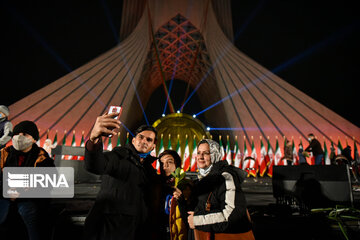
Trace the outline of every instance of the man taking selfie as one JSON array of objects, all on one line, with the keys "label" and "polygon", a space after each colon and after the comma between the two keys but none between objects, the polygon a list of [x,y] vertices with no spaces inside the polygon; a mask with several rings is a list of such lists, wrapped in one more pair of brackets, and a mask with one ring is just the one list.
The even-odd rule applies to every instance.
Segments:
[{"label": "man taking selfie", "polygon": [[102,137],[117,134],[114,130],[120,128],[120,121],[116,119],[117,113],[109,113],[98,117],[91,132],[90,137],[86,144],[85,151],[85,169],[94,174],[102,175],[102,180],[101,187],[94,205],[86,218],[84,232],[84,239],[156,239],[153,225],[157,223],[156,216],[153,212],[157,211],[160,194],[156,188],[158,181],[158,177],[155,169],[150,165],[157,159],[151,156],[150,152],[154,149],[157,138],[157,130],[151,126],[143,125],[137,129],[131,143],[121,147],[115,147],[111,152],[103,152]]}]

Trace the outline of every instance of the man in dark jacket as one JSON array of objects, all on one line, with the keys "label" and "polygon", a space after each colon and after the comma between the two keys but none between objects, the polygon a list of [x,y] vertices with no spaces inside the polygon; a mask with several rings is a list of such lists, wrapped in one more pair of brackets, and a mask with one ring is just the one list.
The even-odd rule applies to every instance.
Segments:
[{"label": "man in dark jacket", "polygon": [[324,156],[324,153],[320,143],[311,132],[308,136],[309,145],[305,150],[305,152],[312,152],[313,155],[315,159],[315,165],[322,165],[322,160]]},{"label": "man in dark jacket", "polygon": [[135,239],[155,239],[156,214],[158,207],[161,188],[156,188],[158,181],[158,176],[155,169],[151,165],[156,159],[149,154],[155,147],[157,133],[154,127],[144,125],[139,127],[136,131],[134,137],[130,143],[122,147],[115,147],[111,152],[103,152],[102,142],[101,137],[116,134],[113,130],[120,127],[120,120],[114,119],[116,113],[112,114],[105,114],[97,118],[85,148],[85,168],[92,173],[102,175],[102,181],[101,188],[94,205],[86,218],[84,232],[84,239],[124,239],[128,240]]},{"label": "man in dark jacket", "polygon": [[[47,152],[36,144],[39,138],[39,132],[35,123],[31,121],[22,121],[14,127],[12,141],[12,145],[4,148],[0,150],[0,166],[1,170],[0,177],[0,187],[2,193],[3,180],[2,172],[4,167],[54,167],[54,160],[50,158]],[[21,194],[15,195],[11,198],[6,198],[0,197],[0,229],[14,211],[10,211],[12,205],[16,208],[22,219],[26,227],[29,239],[31,240],[44,239],[48,239],[46,232],[48,217],[47,213],[50,199],[32,198],[19,198]],[[10,233],[1,236],[1,239],[14,239],[16,232],[13,231],[21,232],[18,226],[11,223],[9,229],[5,229]]]}]

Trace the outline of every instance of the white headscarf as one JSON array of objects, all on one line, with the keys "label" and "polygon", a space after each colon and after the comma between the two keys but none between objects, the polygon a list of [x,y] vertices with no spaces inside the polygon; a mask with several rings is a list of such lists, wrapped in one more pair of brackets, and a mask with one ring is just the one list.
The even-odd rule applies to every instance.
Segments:
[{"label": "white headscarf", "polygon": [[199,178],[205,177],[210,172],[212,167],[214,163],[221,161],[221,157],[222,157],[219,144],[213,140],[211,139],[204,139],[199,142],[198,146],[199,148],[199,145],[206,143],[209,145],[210,153],[211,164],[209,167],[205,168],[200,168],[199,171]]}]

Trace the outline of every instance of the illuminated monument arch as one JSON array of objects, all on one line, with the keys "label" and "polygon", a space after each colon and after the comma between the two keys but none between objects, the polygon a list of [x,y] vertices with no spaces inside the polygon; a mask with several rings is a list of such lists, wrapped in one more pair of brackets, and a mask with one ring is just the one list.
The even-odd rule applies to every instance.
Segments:
[{"label": "illuminated monument arch", "polygon": [[[360,139],[359,128],[289,84],[257,63],[237,49],[233,44],[233,35],[230,0],[200,0],[196,1],[176,0],[124,0],[120,34],[121,43],[88,63],[10,106],[11,121],[15,124],[23,120],[34,120],[41,130],[41,141],[45,140],[46,130],[50,130],[50,139],[57,129],[60,135],[65,130],[69,133],[75,130],[78,140],[83,130],[87,138],[96,117],[105,112],[109,105],[122,105],[124,109],[121,119],[127,129],[133,129],[144,119],[148,121],[144,111],[151,96],[159,86],[163,87],[165,96],[167,96],[172,78],[187,82],[189,91],[185,90],[180,110],[186,109],[186,105],[193,104],[193,96],[197,94],[202,110],[194,114],[204,118],[209,126],[221,135],[229,135],[233,144],[234,137],[238,136],[240,146],[246,141],[249,147],[253,138],[258,150],[261,138],[269,137],[273,148],[276,135],[282,145],[282,137],[294,138],[296,146],[309,133],[314,133],[320,140],[324,139],[329,147],[331,138],[336,144],[339,137],[344,147],[346,140],[352,145],[352,138]],[[166,113],[173,113],[180,109],[175,108],[170,97],[167,103]],[[68,146],[71,140],[68,136]],[[163,108],[165,103],[158,107]],[[127,134],[122,134],[123,139]]]}]

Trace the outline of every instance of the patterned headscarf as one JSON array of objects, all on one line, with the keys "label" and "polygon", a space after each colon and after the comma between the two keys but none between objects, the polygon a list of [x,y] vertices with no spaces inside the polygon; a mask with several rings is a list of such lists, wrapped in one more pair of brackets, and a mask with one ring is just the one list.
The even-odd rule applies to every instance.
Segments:
[{"label": "patterned headscarf", "polygon": [[199,174],[200,174],[199,178],[205,177],[210,171],[214,163],[221,161],[221,157],[222,157],[219,144],[213,140],[209,139],[204,139],[199,142],[198,146],[199,148],[199,145],[206,143],[208,144],[210,149],[210,153],[211,165],[205,169],[199,169]]}]

